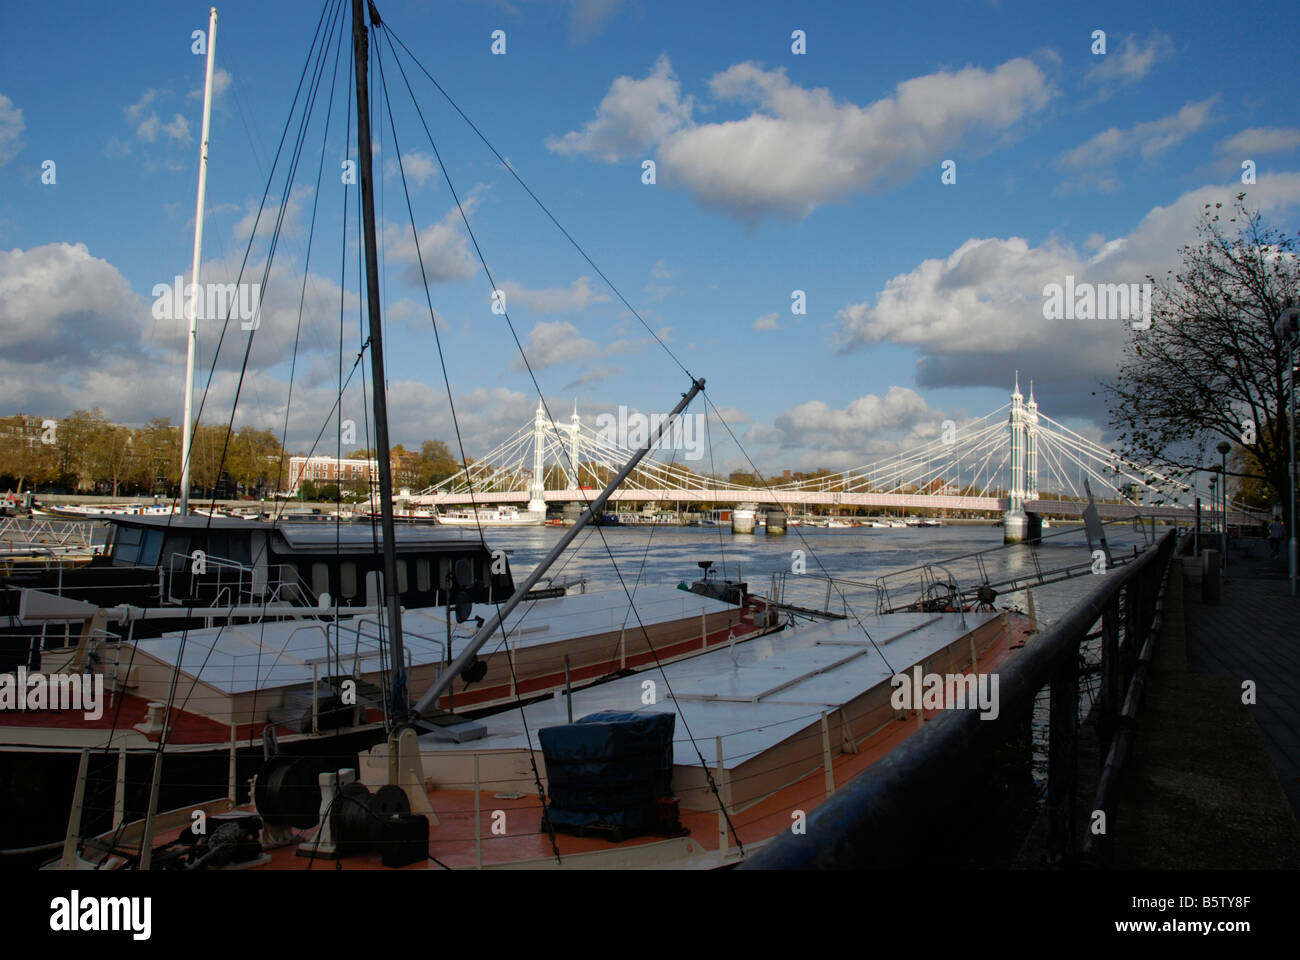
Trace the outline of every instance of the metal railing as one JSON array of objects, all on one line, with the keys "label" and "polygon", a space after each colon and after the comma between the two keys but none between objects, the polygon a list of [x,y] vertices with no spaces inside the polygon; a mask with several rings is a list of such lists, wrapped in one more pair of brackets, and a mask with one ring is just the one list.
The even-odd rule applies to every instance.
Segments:
[{"label": "metal railing", "polygon": [[[1111,567],[1069,612],[1011,656],[998,670],[1000,709],[994,720],[970,710],[945,711],[809,814],[805,834],[782,834],[740,866],[752,869],[838,869],[909,862],[937,822],[961,822],[965,789],[992,768],[994,753],[1014,738],[1043,686],[1051,689],[1046,806],[1046,846],[1049,864],[1067,865],[1079,855],[1077,804],[1079,649],[1099,619],[1102,624],[1101,690],[1095,711],[1102,758],[1106,758],[1121,727],[1132,723],[1132,715],[1121,706],[1121,691],[1128,689],[1130,702],[1140,699],[1141,665],[1149,660],[1161,595],[1175,547],[1175,533],[1169,530],[1152,546],[1124,567]],[[1116,828],[1110,795],[1101,797],[1109,834]],[[1108,763],[1102,786],[1118,777],[1118,764]],[[970,821],[964,828],[972,832],[988,825]]]},{"label": "metal railing", "polygon": [[314,606],[319,601],[314,592],[302,579],[294,564],[270,564],[263,573],[253,566],[209,555],[202,559],[204,573],[194,572],[195,558],[189,553],[172,553],[160,573],[160,601],[175,605],[184,605],[208,598],[211,606],[221,606],[223,599],[232,606],[282,602],[303,606]]},{"label": "metal railing", "polygon": [[93,521],[55,521],[35,518],[9,517],[0,519],[0,542],[17,546],[51,546],[93,552],[102,551],[102,544],[94,544],[94,534],[97,524]]}]

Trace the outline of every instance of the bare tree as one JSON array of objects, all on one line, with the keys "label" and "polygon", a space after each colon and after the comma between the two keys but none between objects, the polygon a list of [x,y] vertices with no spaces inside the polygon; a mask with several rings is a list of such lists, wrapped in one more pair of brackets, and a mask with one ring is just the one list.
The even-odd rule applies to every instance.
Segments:
[{"label": "bare tree", "polygon": [[[1103,388],[1111,401],[1110,420],[1126,455],[1176,478],[1187,480],[1196,470],[1212,469],[1219,461],[1212,448],[1224,439],[1236,447],[1249,446],[1251,455],[1234,457],[1240,479],[1257,481],[1273,502],[1287,500],[1289,452],[1286,349],[1272,328],[1280,313],[1292,302],[1300,303],[1300,277],[1295,238],[1264,224],[1258,212],[1248,209],[1244,194],[1238,194],[1230,217],[1220,203],[1207,204],[1197,231],[1197,241],[1181,249],[1182,265],[1163,279],[1147,278],[1154,285],[1150,329],[1131,331],[1118,376]],[[1294,524],[1294,503],[1288,507],[1288,523]]]}]

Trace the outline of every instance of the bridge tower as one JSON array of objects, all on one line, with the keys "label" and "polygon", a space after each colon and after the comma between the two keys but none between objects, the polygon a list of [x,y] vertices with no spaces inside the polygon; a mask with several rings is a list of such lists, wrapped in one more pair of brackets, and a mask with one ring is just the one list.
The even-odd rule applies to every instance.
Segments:
[{"label": "bridge tower", "polygon": [[1026,435],[1027,445],[1025,495],[1026,500],[1035,501],[1039,498],[1038,478],[1039,452],[1038,406],[1034,398],[1032,379],[1029,398],[1026,407]]},{"label": "bridge tower", "polygon": [[1008,495],[1008,507],[1003,519],[1004,543],[1018,543],[1024,539],[1027,528],[1027,518],[1024,512],[1026,467],[1026,413],[1022,395],[1019,390],[1017,370],[1014,390],[1011,396],[1011,410],[1009,420],[1011,433],[1010,442],[1010,485]]},{"label": "bridge tower", "polygon": [[578,489],[580,479],[579,456],[579,441],[580,421],[576,398],[570,425],[570,439],[569,474],[568,485],[570,489]]},{"label": "bridge tower", "polygon": [[535,414],[534,431],[534,459],[528,511],[545,515],[546,507],[544,481],[544,460],[546,441],[546,427],[547,419],[542,401],[540,400]]}]

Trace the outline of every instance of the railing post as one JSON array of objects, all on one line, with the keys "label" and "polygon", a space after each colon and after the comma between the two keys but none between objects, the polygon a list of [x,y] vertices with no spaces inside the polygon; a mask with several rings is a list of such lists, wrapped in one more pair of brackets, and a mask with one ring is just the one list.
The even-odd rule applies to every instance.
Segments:
[{"label": "railing post", "polygon": [[90,758],[90,749],[82,749],[81,754],[72,807],[62,852],[61,869],[68,870],[75,868],[77,844],[81,831],[85,790]]},{"label": "railing post", "polygon": [[1099,709],[1097,730],[1099,741],[1099,760],[1103,766],[1115,731],[1118,714],[1121,708],[1121,683],[1119,655],[1119,602],[1117,596],[1108,601],[1102,615],[1101,681],[1099,695]]},{"label": "railing post", "polygon": [[1143,591],[1139,577],[1130,577],[1125,585],[1124,636],[1121,649],[1122,657],[1122,685],[1126,686],[1133,673],[1140,652],[1139,647],[1142,628]]},{"label": "railing post", "polygon": [[1076,638],[1063,652],[1050,682],[1050,712],[1047,814],[1047,850],[1050,861],[1059,866],[1074,852],[1075,813],[1075,794],[1077,763],[1078,642]]},{"label": "railing post", "polygon": [[725,771],[722,736],[715,737],[716,747],[715,786],[718,804],[718,834],[720,862],[725,863],[729,850],[729,841],[727,827],[727,818],[725,808],[726,802]]}]

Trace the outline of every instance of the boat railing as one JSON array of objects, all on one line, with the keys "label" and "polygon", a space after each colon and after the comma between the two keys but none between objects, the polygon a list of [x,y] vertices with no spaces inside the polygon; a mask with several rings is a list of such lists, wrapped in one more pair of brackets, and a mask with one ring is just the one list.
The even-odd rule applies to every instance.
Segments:
[{"label": "boat railing", "polygon": [[59,521],[37,518],[15,517],[0,518],[0,543],[27,548],[38,546],[52,546],[82,550],[88,552],[102,552],[102,545],[94,544],[95,521]]},{"label": "boat railing", "polygon": [[817,616],[843,619],[872,606],[880,608],[879,584],[853,579],[787,571],[779,571],[771,574],[768,598],[774,607]]},{"label": "boat railing", "polygon": [[[883,574],[876,578],[878,598],[877,614],[943,609],[942,601],[950,600],[953,607],[990,603],[998,591],[1005,593],[1048,584],[1090,573],[1095,565],[1091,554],[1051,567],[1043,565],[1039,542],[1027,542],[1001,545],[945,559],[942,563],[929,562]],[[974,586],[943,596],[944,587],[953,582],[946,565],[957,566]],[[1117,555],[1110,562],[1113,567],[1131,561],[1129,557]],[[1079,535],[1078,528],[1043,537]],[[941,567],[946,571],[942,578],[934,572]],[[1135,544],[1133,557],[1138,556]],[[992,594],[987,588],[997,588]]]},{"label": "boat railing", "polygon": [[170,555],[165,565],[160,568],[160,594],[165,603],[176,605],[184,605],[211,598],[207,605],[217,607],[225,603],[233,606],[250,604],[286,602],[301,606],[313,606],[319,601],[313,590],[304,582],[295,564],[275,564],[267,566],[264,573],[254,566],[225,558],[206,555],[199,559],[192,554],[176,552]]},{"label": "boat railing", "polygon": [[[1099,570],[1092,588],[1059,619],[1013,652],[997,669],[997,716],[974,710],[943,710],[869,769],[809,812],[804,832],[779,836],[740,865],[750,869],[849,869],[939,857],[973,841],[969,831],[998,827],[969,818],[970,785],[986,780],[1013,744],[1023,743],[1024,724],[1045,687],[1050,693],[1047,769],[1042,838],[1047,866],[1108,862],[1116,830],[1117,784],[1130,752],[1148,670],[1163,620],[1164,593],[1176,547],[1175,531],[1168,530],[1132,562]],[[1080,677],[1086,672],[1099,672],[1099,683],[1089,722],[1095,726],[1102,769],[1095,789],[1080,797],[1079,751]],[[1100,641],[1100,666],[1081,665],[1081,648],[1088,641]]]}]

